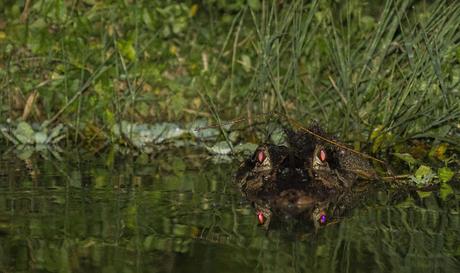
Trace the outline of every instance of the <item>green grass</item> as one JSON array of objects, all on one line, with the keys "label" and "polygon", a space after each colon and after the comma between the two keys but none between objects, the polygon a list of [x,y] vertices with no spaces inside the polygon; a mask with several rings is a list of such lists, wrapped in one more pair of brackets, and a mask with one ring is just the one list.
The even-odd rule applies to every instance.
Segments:
[{"label": "green grass", "polygon": [[[25,13],[24,5],[11,1],[1,4],[0,21],[0,122],[24,118],[31,122],[64,123],[73,128],[74,142],[108,136],[111,127],[122,120],[135,122],[188,121],[201,117],[228,120],[243,116],[251,120],[266,112],[277,111],[306,123],[316,119],[329,131],[358,146],[365,144],[374,152],[401,147],[415,139],[432,140],[449,143],[458,148],[460,119],[459,90],[460,68],[460,4],[456,1],[339,1],[254,1],[229,3],[207,0],[195,4],[191,1],[146,1],[106,3],[89,1],[42,1],[33,1]],[[39,94],[29,114],[24,114],[28,99],[35,90]]]},{"label": "green grass", "polygon": [[358,1],[348,1],[340,7],[322,6],[314,2],[305,8],[302,1],[294,1],[292,10],[286,7],[279,13],[274,6],[267,5],[267,19],[258,24],[256,16],[253,17],[259,34],[259,65],[253,89],[263,106],[263,98],[268,93],[272,103],[268,108],[282,110],[294,117],[305,117],[309,119],[316,119],[349,140],[374,140],[374,150],[382,145],[394,145],[415,138],[436,138],[458,144],[458,137],[455,133],[459,118],[458,68],[460,9],[459,3],[437,2],[431,5],[412,5],[410,1],[387,1],[375,17],[370,16],[369,6],[360,5]]}]

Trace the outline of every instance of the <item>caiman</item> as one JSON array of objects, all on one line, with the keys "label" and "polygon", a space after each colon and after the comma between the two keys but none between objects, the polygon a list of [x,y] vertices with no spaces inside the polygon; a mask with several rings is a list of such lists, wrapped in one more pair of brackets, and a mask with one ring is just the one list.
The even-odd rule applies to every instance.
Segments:
[{"label": "caiman", "polygon": [[[312,125],[308,129],[321,138],[316,137],[308,132],[287,130],[287,146],[281,146],[270,144],[263,144],[258,147],[252,156],[241,164],[236,175],[236,179],[241,191],[254,206],[260,224],[268,227],[273,217],[298,219],[312,223],[317,227],[331,221],[342,214],[347,208],[352,207],[357,196],[361,196],[363,181],[370,181],[378,177],[367,160],[345,148],[346,146],[324,133],[318,125]],[[332,139],[335,145],[322,139]]]}]

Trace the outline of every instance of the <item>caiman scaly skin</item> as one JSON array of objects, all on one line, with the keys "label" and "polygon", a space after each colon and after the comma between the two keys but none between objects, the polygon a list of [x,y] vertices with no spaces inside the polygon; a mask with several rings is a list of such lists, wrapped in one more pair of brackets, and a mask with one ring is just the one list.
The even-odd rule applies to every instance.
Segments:
[{"label": "caiman scaly skin", "polygon": [[[317,227],[330,221],[339,216],[348,208],[353,206],[353,202],[360,193],[354,189],[355,181],[376,178],[375,172],[367,160],[354,153],[343,148],[343,144],[333,145],[315,137],[308,133],[300,131],[286,130],[288,147],[269,144],[263,144],[258,147],[252,156],[241,164],[236,175],[236,180],[242,192],[254,205],[260,223],[267,227],[275,215],[283,218],[287,215],[312,222]],[[315,124],[308,129],[325,138],[338,142],[325,134],[319,126]]]}]

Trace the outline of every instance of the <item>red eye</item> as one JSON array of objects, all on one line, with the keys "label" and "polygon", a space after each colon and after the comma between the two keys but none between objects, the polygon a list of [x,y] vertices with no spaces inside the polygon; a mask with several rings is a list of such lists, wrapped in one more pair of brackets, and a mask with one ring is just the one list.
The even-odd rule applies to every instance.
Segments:
[{"label": "red eye", "polygon": [[326,159],[326,152],[324,150],[320,150],[319,157],[322,162],[324,162]]},{"label": "red eye", "polygon": [[263,213],[259,211],[257,214],[258,218],[258,220],[259,224],[263,224],[265,220],[264,217]]},{"label": "red eye", "polygon": [[265,159],[266,157],[264,151],[259,151],[257,157],[257,161],[258,159],[259,163],[262,163]]}]

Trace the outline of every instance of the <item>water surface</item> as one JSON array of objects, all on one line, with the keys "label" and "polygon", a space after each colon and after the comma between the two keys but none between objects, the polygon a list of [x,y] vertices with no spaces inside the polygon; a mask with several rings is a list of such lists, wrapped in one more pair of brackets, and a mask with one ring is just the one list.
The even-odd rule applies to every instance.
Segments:
[{"label": "water surface", "polygon": [[200,151],[172,151],[134,158],[107,155],[91,156],[72,153],[59,160],[50,156],[37,155],[25,160],[19,159],[11,152],[4,152],[0,162],[0,271],[9,272],[255,272],[460,272],[460,243],[459,188],[454,185],[447,191],[404,196],[396,205],[391,197],[395,194],[381,191],[338,223],[328,225],[316,232],[300,227],[293,228],[287,223],[267,231],[258,225],[254,212],[232,183],[232,175],[238,165],[237,161],[215,164]]}]

